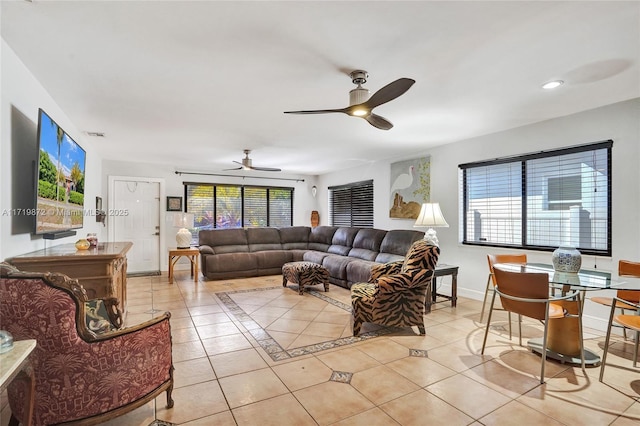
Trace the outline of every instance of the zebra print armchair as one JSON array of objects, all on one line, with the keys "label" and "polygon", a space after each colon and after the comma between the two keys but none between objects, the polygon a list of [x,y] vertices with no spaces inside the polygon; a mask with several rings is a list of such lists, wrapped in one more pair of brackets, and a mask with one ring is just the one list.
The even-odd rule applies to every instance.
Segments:
[{"label": "zebra print armchair", "polygon": [[353,321],[353,335],[357,336],[360,332],[362,324],[366,322],[397,327],[417,326],[421,335],[426,334],[423,320],[425,299],[440,252],[439,247],[432,245],[423,239],[413,243],[407,253],[404,262],[394,262],[376,266],[372,271],[372,277],[368,283],[356,283],[351,288],[351,297]]}]

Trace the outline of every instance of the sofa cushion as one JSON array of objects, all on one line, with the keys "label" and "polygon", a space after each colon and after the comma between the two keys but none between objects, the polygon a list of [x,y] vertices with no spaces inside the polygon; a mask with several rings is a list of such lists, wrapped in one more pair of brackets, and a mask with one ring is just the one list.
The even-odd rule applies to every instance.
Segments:
[{"label": "sofa cushion", "polygon": [[199,231],[199,244],[209,246],[215,254],[222,253],[247,252],[249,251],[247,238],[245,229],[235,229],[225,229],[203,230]]},{"label": "sofa cushion", "polygon": [[330,254],[324,251],[308,250],[310,251],[306,251],[303,255],[303,259],[304,261],[313,262],[321,265],[325,257],[326,257]]},{"label": "sofa cushion", "polygon": [[246,252],[244,253],[237,253],[231,253],[211,255],[206,256],[205,260],[207,264],[207,271],[223,272],[238,271],[257,273],[257,258],[255,254]]},{"label": "sofa cushion", "polygon": [[346,265],[346,275],[348,279],[349,284],[360,282],[368,282],[371,277],[371,273],[373,266],[379,264],[374,262],[365,260],[356,259]]},{"label": "sofa cushion", "polygon": [[309,236],[311,231],[311,227],[301,226],[296,226],[292,227],[279,228],[280,236],[280,240],[283,249],[288,250],[294,249],[297,250],[306,250],[308,247]]},{"label": "sofa cushion", "polygon": [[281,250],[282,246],[280,240],[280,234],[277,228],[263,227],[265,228],[248,228],[246,231],[247,239],[249,246],[249,251],[253,252],[269,250]]},{"label": "sofa cushion", "polygon": [[352,247],[366,249],[375,252],[380,252],[381,244],[388,231],[378,229],[370,228],[365,228],[359,230],[356,235],[353,242]]},{"label": "sofa cushion", "polygon": [[424,237],[424,233],[420,231],[408,230],[391,230],[386,233],[380,247],[380,252],[398,255],[404,257],[411,246],[413,242]]},{"label": "sofa cushion", "polygon": [[326,251],[332,243],[333,237],[338,227],[328,226],[319,226],[312,229],[309,236],[309,240],[308,249],[313,250],[322,251]]},{"label": "sofa cushion", "polygon": [[404,256],[402,256],[390,253],[380,253],[375,257],[375,262],[380,263],[386,263],[400,261],[404,261]]},{"label": "sofa cushion", "polygon": [[270,269],[274,268],[278,269],[282,267],[283,264],[293,261],[293,256],[292,252],[285,250],[269,250],[267,251],[259,251],[254,253],[256,257],[257,261],[257,266],[259,270]]},{"label": "sofa cushion", "polygon": [[353,245],[355,237],[360,229],[353,227],[341,227],[336,230],[332,239],[332,243],[327,250],[329,253],[336,254],[343,256],[347,256]]},{"label": "sofa cushion", "polygon": [[346,282],[347,280],[347,263],[357,260],[356,259],[343,256],[330,254],[323,259],[322,264],[329,272],[330,277]]}]

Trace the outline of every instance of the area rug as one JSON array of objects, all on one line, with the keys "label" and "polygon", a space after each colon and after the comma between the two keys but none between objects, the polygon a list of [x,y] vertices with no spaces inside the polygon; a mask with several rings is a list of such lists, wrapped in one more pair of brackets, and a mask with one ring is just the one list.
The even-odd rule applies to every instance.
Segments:
[{"label": "area rug", "polygon": [[[281,346],[276,340],[233,300],[232,294],[266,291],[277,289],[282,289],[282,287],[264,287],[266,288],[251,289],[216,293],[217,296],[235,318],[244,325],[257,342],[274,361],[280,361],[348,345],[399,331],[399,328],[379,326],[374,330],[362,333],[356,337],[352,336],[339,338],[309,345],[287,349]],[[332,298],[326,293],[308,289],[304,294],[316,298],[350,313],[351,306]],[[297,293],[297,287],[289,283],[289,288]]]}]

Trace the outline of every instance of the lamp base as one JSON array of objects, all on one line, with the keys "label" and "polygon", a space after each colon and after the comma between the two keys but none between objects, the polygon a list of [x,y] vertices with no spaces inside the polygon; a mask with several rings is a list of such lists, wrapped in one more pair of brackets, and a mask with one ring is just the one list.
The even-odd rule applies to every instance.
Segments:
[{"label": "lamp base", "polygon": [[438,240],[436,231],[432,228],[430,228],[425,232],[424,239],[424,240],[428,242],[430,244],[435,246],[439,246],[439,242]]},{"label": "lamp base", "polygon": [[189,231],[189,230],[185,228],[181,228],[176,235],[177,248],[179,249],[183,249],[190,248],[191,244],[192,235]]}]

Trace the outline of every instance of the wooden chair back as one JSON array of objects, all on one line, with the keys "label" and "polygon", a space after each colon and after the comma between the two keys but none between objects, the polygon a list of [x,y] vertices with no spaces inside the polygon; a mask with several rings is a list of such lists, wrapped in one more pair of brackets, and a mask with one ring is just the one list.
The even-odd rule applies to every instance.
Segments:
[{"label": "wooden chair back", "polygon": [[[545,273],[526,273],[505,271],[495,267],[494,272],[502,306],[505,310],[539,320],[545,320],[548,308],[547,304],[542,302],[549,299],[549,276]],[[540,299],[540,302],[516,300],[501,296],[504,294],[515,298],[530,299]]]},{"label": "wooden chair back", "polygon": [[[633,262],[625,260],[619,260],[618,274],[621,276],[640,277],[640,262]],[[630,302],[635,303],[640,303],[640,291],[636,290],[617,290],[617,297]]]},{"label": "wooden chair back", "polygon": [[496,279],[494,274],[494,270],[493,265],[500,263],[513,263],[526,264],[527,260],[527,254],[494,254],[496,255],[488,254],[487,259],[492,280],[494,287],[496,284]]}]

